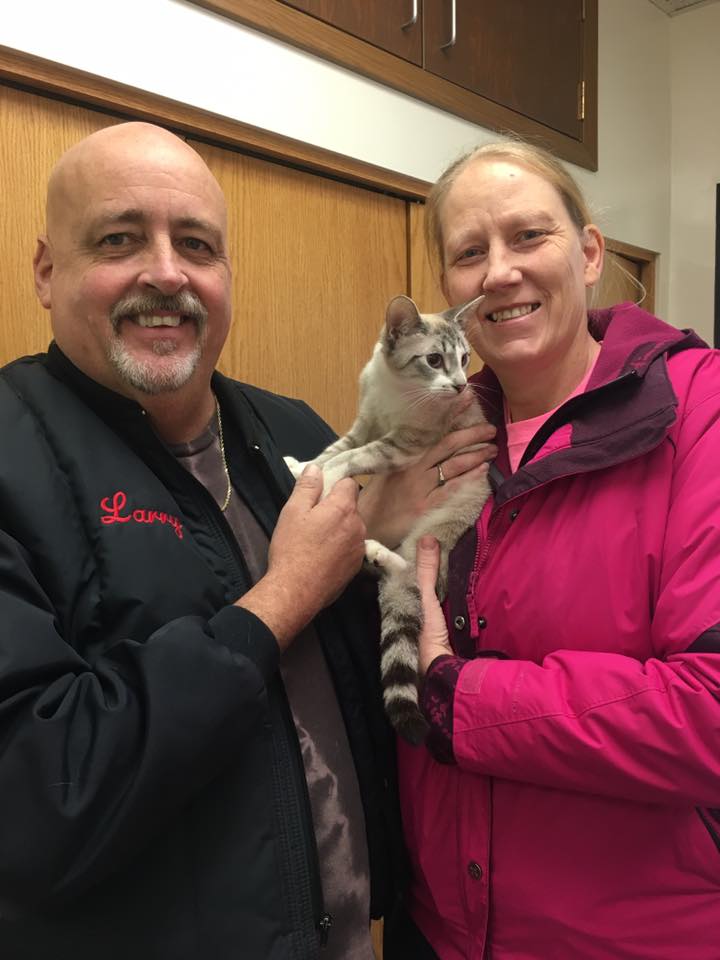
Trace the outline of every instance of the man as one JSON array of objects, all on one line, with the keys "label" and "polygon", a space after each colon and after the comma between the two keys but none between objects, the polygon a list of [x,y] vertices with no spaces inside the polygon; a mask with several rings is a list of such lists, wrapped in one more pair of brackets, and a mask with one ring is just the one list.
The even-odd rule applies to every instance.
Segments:
[{"label": "man", "polygon": [[388,787],[390,749],[377,689],[373,628],[358,585],[354,585],[306,631],[311,620],[342,592],[361,564],[365,528],[357,509],[357,487],[347,480],[319,504],[320,478],[309,470],[281,511],[291,485],[280,454],[311,458],[332,436],[306,407],[227,380],[213,371],[229,328],[231,308],[225,205],[220,188],[197,153],[159,127],[133,123],[102,130],[65,153],[49,180],[46,235],[39,240],[34,271],[39,299],[51,313],[55,343],[46,356],[13,363],[0,378],[0,420],[5,449],[0,468],[0,955],[9,960],[53,956],[64,958],[311,958],[326,940],[330,957],[370,958],[369,917],[379,915],[392,897],[393,806]]},{"label": "man", "polygon": [[[310,467],[294,488],[281,455],[310,459],[330,441],[331,432],[306,406],[230,380],[214,371],[231,319],[225,202],[219,186],[199,156],[175,136],[149,124],[127,123],[99,131],[65,153],[50,176],[46,233],[38,242],[34,268],[38,297],[51,314],[54,342],[46,355],[18,360],[0,372],[0,751],[0,950],[3,960],[86,958],[302,960],[370,960],[369,917],[381,915],[394,900],[401,842],[393,791],[392,745],[381,707],[372,590],[358,577],[366,531],[353,481],[343,481],[321,502],[321,476]],[[384,497],[404,505],[426,501],[437,470],[428,463],[406,481],[396,478],[364,498],[367,517]],[[480,462],[477,454],[455,457],[444,474],[454,476]],[[486,438],[458,431],[456,445]]]}]

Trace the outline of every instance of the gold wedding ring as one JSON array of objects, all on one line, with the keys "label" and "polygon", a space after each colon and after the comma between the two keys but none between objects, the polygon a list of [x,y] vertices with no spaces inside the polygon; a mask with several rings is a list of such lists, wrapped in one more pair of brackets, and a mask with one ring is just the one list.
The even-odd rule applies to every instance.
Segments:
[{"label": "gold wedding ring", "polygon": [[446,483],[446,479],[443,472],[442,466],[439,462],[437,465],[438,477],[438,486],[442,486]]}]

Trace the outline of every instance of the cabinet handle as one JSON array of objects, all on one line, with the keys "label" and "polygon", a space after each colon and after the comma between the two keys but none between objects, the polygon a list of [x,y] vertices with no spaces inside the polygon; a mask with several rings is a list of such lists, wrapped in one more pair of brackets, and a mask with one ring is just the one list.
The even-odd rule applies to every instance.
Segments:
[{"label": "cabinet handle", "polygon": [[411,19],[401,25],[402,30],[408,29],[416,24],[418,17],[418,0],[413,0],[412,7],[412,14]]},{"label": "cabinet handle", "polygon": [[440,49],[444,49],[449,48],[455,45],[457,37],[457,31],[456,0],[451,0],[451,36],[449,41],[441,46]]}]

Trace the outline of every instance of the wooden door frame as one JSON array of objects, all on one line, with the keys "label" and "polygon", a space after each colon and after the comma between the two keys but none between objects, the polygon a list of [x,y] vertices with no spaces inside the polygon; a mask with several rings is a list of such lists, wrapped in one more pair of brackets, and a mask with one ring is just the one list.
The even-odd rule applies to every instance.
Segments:
[{"label": "wooden door frame", "polygon": [[659,253],[641,247],[605,237],[605,245],[608,252],[617,254],[636,263],[639,271],[639,281],[647,292],[641,306],[649,312],[654,314],[655,306],[656,264]]}]

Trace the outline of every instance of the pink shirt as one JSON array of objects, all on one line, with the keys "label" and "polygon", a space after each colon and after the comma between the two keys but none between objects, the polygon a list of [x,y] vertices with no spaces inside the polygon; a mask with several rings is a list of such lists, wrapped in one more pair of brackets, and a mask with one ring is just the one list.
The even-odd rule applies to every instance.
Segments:
[{"label": "pink shirt", "polygon": [[510,413],[506,399],[504,403],[507,437],[507,447],[509,460],[512,473],[516,472],[518,466],[527,446],[546,420],[565,402],[573,397],[583,393],[586,388],[596,363],[597,356],[585,375],[572,393],[553,409],[536,417],[525,420],[514,422],[510,421]]}]

